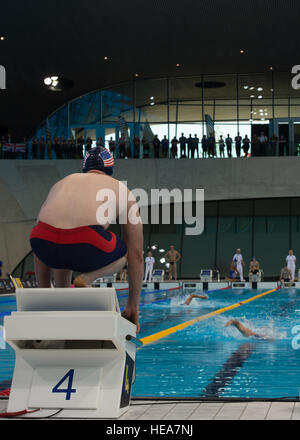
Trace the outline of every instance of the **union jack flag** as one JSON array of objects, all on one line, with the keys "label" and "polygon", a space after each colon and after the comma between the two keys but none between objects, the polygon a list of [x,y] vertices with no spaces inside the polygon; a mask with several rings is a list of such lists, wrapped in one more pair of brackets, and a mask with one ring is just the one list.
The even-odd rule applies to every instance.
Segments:
[{"label": "union jack flag", "polygon": [[113,157],[108,150],[105,150],[100,152],[100,156],[103,161],[105,167],[110,167],[114,165],[114,159]]}]

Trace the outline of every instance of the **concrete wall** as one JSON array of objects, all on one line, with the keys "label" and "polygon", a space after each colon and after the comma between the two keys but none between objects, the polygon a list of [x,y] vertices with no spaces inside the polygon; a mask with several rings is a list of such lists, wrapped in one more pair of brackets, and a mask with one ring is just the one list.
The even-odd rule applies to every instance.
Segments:
[{"label": "concrete wall", "polygon": [[[290,197],[300,197],[300,180],[299,176],[300,162],[300,157],[262,158],[183,160],[156,159],[134,160],[119,160],[116,165],[114,176],[118,179],[127,181],[129,188],[143,188],[150,194],[150,189],[163,188],[173,189],[198,188],[204,188],[206,200],[250,199],[255,198]],[[28,237],[40,208],[53,184],[70,173],[81,171],[82,161],[76,160],[38,161],[0,160],[0,259],[4,264],[3,273],[11,271],[30,249]]]}]

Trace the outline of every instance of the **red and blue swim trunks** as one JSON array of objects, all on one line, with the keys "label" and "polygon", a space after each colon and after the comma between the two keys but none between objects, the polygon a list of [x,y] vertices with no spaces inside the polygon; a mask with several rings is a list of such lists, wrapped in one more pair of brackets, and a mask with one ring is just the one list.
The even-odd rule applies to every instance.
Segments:
[{"label": "red and blue swim trunks", "polygon": [[71,229],[60,229],[40,221],[33,229],[30,236],[30,244],[35,255],[46,265],[52,268],[61,269],[68,269],[76,272],[87,273],[104,267],[112,263],[126,255],[127,249],[125,243],[117,236],[112,232],[105,230],[101,225],[83,226]]}]

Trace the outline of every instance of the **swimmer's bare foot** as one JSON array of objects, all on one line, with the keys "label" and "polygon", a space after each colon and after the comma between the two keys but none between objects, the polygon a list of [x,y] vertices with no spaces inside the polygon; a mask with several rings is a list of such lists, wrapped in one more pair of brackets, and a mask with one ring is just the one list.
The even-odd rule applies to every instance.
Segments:
[{"label": "swimmer's bare foot", "polygon": [[80,275],[78,276],[74,279],[74,283],[75,287],[81,287],[85,288],[89,287],[87,283],[85,282],[84,278]]}]

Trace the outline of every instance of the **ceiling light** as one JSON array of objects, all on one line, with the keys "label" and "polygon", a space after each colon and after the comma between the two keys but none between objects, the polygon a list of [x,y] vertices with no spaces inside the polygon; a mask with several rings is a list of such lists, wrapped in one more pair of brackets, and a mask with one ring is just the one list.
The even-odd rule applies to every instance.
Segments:
[{"label": "ceiling light", "polygon": [[154,98],[154,96],[152,96],[151,95],[150,100],[153,100]]},{"label": "ceiling light", "polygon": [[166,262],[165,258],[161,258],[160,261],[161,263],[165,263]]},{"label": "ceiling light", "polygon": [[254,90],[254,89],[253,85],[251,88],[250,86],[250,90]]},{"label": "ceiling light", "polygon": [[263,97],[264,96],[260,95],[259,94],[258,99],[262,99]]},{"label": "ceiling light", "polygon": [[244,85],[243,87],[245,90],[249,88],[249,86],[248,85]]},{"label": "ceiling light", "polygon": [[178,63],[177,62],[176,67],[180,67],[180,64]]},{"label": "ceiling light", "polygon": [[108,57],[106,56],[105,55],[104,60],[108,60]]},{"label": "ceiling light", "polygon": [[156,104],[153,102],[150,103],[151,107],[152,106]]},{"label": "ceiling light", "polygon": [[135,77],[139,77],[139,74],[137,73],[136,72]]},{"label": "ceiling light", "polygon": [[56,80],[52,80],[52,84],[50,84],[54,87],[56,87],[58,85],[58,81]]},{"label": "ceiling light", "polygon": [[50,77],[48,77],[44,79],[44,84],[46,85],[48,85],[52,84],[52,81]]},{"label": "ceiling light", "polygon": [[250,95],[250,98],[255,98],[255,95]]},{"label": "ceiling light", "polygon": [[0,39],[2,41],[5,39],[4,36],[1,36]]},{"label": "ceiling light", "polygon": [[257,90],[258,91],[262,91],[264,89],[262,87],[258,87]]},{"label": "ceiling light", "polygon": [[244,54],[245,52],[242,48],[240,51],[241,54]]}]

